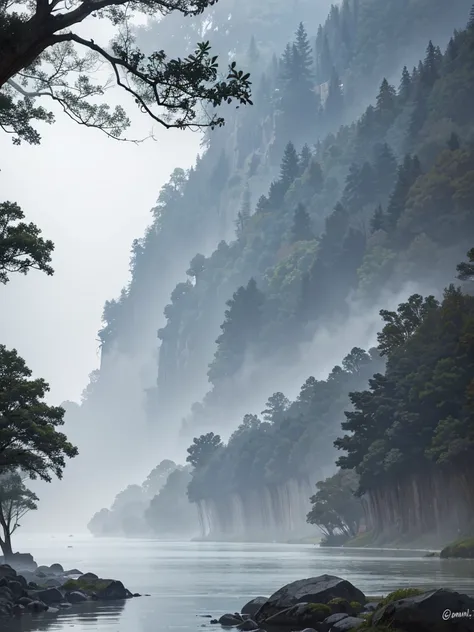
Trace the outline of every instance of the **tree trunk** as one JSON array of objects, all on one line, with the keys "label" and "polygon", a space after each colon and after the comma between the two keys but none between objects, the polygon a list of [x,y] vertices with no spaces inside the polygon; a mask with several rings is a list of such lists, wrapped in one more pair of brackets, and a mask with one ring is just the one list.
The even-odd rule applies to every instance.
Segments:
[{"label": "tree trunk", "polygon": [[8,559],[13,557],[13,553],[11,540],[11,536],[8,532],[4,534],[4,539],[0,538],[0,546],[5,559],[5,562],[8,562]]}]

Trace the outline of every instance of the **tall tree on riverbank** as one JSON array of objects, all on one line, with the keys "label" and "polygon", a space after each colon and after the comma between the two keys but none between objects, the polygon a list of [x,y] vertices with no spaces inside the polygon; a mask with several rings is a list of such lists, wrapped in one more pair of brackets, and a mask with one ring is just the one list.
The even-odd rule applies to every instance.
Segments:
[{"label": "tall tree on riverbank", "polygon": [[2,533],[0,536],[0,547],[6,560],[13,554],[11,535],[21,526],[19,522],[29,511],[37,509],[37,505],[38,497],[24,485],[24,478],[17,472],[10,472],[5,474],[0,475],[0,528]]}]

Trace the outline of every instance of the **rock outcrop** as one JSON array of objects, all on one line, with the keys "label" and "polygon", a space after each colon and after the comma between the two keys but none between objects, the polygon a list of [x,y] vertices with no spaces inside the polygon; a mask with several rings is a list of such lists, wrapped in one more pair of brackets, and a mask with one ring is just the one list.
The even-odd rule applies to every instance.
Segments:
[{"label": "rock outcrop", "polygon": [[9,564],[1,564],[0,569],[0,618],[6,618],[20,615],[24,612],[41,612],[58,608],[66,608],[72,605],[91,600],[124,600],[138,595],[134,595],[119,581],[111,579],[103,579],[92,573],[83,574],[77,569],[65,571],[59,563],[51,566],[36,566],[29,563],[29,570],[18,571]]}]

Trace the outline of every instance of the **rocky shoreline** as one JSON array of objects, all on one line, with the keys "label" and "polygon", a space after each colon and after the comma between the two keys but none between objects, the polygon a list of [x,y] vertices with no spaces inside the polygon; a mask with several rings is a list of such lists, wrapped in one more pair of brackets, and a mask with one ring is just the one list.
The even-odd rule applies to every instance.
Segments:
[{"label": "rocky shoreline", "polygon": [[424,592],[415,588],[401,589],[381,598],[369,598],[351,583],[339,577],[328,575],[321,576],[296,581],[284,586],[269,597],[257,597],[243,606],[240,613],[228,613],[217,619],[212,619],[210,623],[245,632],[350,632],[355,630],[373,632],[474,632],[474,598],[451,590],[441,589]]},{"label": "rocky shoreline", "polygon": [[56,563],[49,566],[38,566],[30,554],[16,554],[10,559],[8,565],[0,558],[0,620],[31,613],[49,612],[53,614],[77,604],[89,601],[122,600],[141,596],[137,593],[133,594],[118,580],[100,578],[92,572],[84,573],[78,569],[65,570],[60,564]]}]

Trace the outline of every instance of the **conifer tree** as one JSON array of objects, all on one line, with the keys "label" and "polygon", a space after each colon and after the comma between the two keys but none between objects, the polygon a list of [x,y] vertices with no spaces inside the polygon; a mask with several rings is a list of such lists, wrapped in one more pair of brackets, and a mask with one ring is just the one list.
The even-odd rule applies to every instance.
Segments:
[{"label": "conifer tree", "polygon": [[258,62],[260,57],[260,55],[256,42],[255,38],[252,34],[247,55],[248,60],[251,66],[255,66]]},{"label": "conifer tree", "polygon": [[409,191],[412,186],[421,173],[421,166],[418,157],[407,154],[404,159],[403,163],[399,167],[397,173],[397,180],[393,191],[390,198],[387,210],[387,226],[391,229],[395,228],[398,221],[405,208]]},{"label": "conifer tree", "polygon": [[248,185],[247,185],[244,190],[242,198],[242,202],[241,207],[238,213],[236,223],[236,229],[237,237],[241,238],[244,232],[250,218],[251,212],[251,202],[250,191]]},{"label": "conifer tree", "polygon": [[325,116],[327,121],[330,125],[337,126],[341,123],[344,105],[344,99],[339,76],[335,68],[333,68],[328,90],[328,96],[325,105]]},{"label": "conifer tree", "polygon": [[321,193],[324,183],[324,178],[321,166],[317,160],[313,158],[310,163],[308,168],[305,174],[305,182],[310,186],[311,190],[315,193]]},{"label": "conifer tree", "polygon": [[301,202],[297,207],[294,213],[291,235],[292,233],[292,242],[307,241],[314,239],[314,235],[312,229],[310,216]]},{"label": "conifer tree", "polygon": [[319,62],[320,82],[325,83],[331,80],[331,77],[333,70],[334,65],[327,35],[325,32],[323,36],[321,52],[319,58]]},{"label": "conifer tree", "polygon": [[406,66],[404,66],[398,91],[398,95],[400,100],[402,104],[406,104],[409,100],[411,96],[412,92],[412,80],[409,72]]},{"label": "conifer tree", "polygon": [[460,147],[460,143],[459,136],[454,132],[452,132],[447,144],[449,149],[452,151],[457,151]]},{"label": "conifer tree", "polygon": [[474,29],[474,3],[470,11],[469,20],[467,26],[468,29]]},{"label": "conifer tree", "polygon": [[299,159],[299,172],[301,176],[304,173],[310,164],[312,157],[311,151],[308,145],[305,143],[300,154]]},{"label": "conifer tree", "polygon": [[384,197],[389,195],[393,188],[397,173],[397,161],[393,152],[388,144],[384,143],[376,148],[374,154],[374,173],[375,185],[379,198],[383,199]]},{"label": "conifer tree", "polygon": [[371,232],[373,233],[384,229],[386,221],[384,212],[382,207],[379,203],[370,221]]},{"label": "conifer tree", "polygon": [[294,179],[298,177],[299,171],[298,156],[295,147],[291,141],[286,145],[280,167],[280,172],[279,181],[288,188],[293,183]]},{"label": "conifer tree", "polygon": [[313,74],[314,69],[313,64],[312,48],[306,31],[302,22],[301,21],[296,32],[296,39],[295,44],[297,53],[299,58],[299,62],[309,76]]}]

